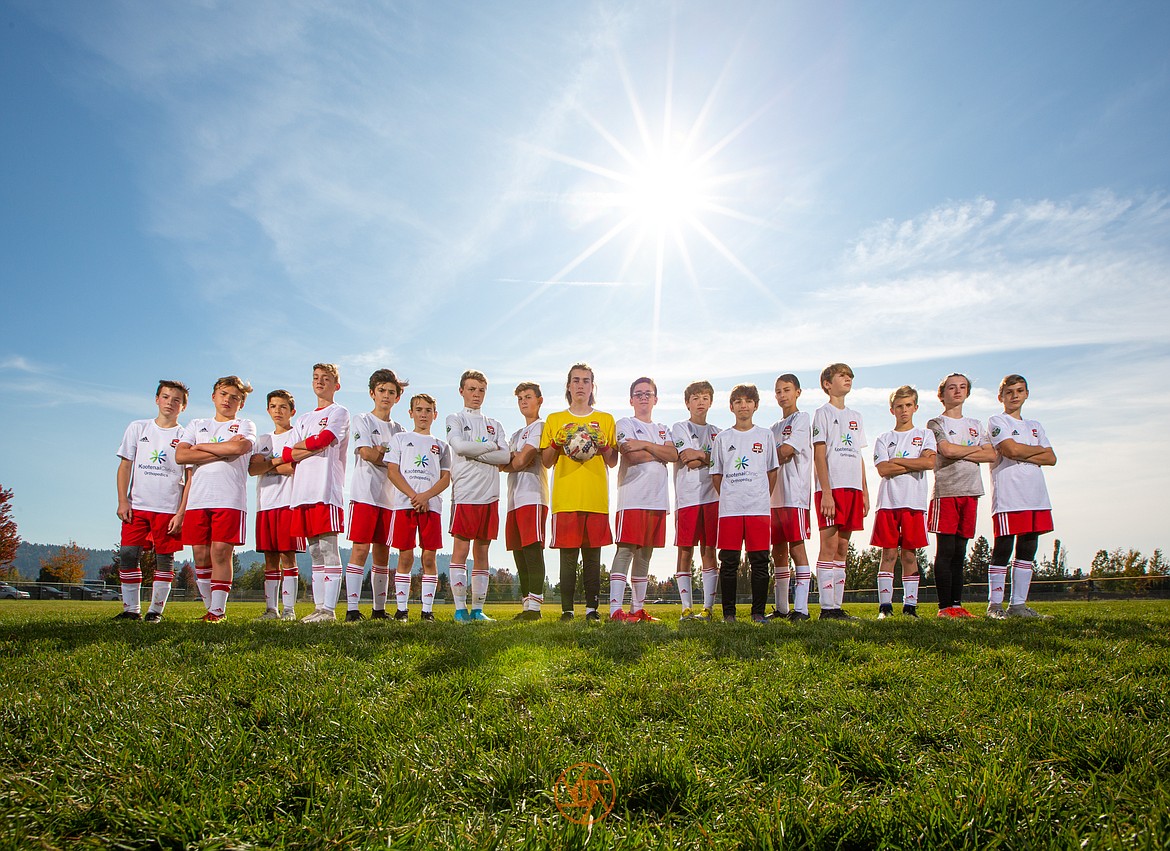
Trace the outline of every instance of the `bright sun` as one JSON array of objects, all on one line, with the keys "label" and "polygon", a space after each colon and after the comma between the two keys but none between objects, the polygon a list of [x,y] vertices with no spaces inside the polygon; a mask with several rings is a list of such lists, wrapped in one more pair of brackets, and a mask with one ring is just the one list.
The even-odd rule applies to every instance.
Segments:
[{"label": "bright sun", "polygon": [[627,191],[618,194],[617,205],[624,208],[633,220],[648,229],[674,230],[702,211],[710,203],[704,194],[705,180],[698,163],[667,149],[652,153],[641,162],[634,165],[627,176],[629,182]]}]

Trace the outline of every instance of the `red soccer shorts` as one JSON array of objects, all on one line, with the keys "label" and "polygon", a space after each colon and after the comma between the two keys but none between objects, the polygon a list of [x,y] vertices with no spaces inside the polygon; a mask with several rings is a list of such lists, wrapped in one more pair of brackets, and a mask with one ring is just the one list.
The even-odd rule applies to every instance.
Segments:
[{"label": "red soccer shorts", "polygon": [[530,504],[508,511],[505,523],[505,533],[506,549],[512,551],[537,543],[544,545],[548,510],[546,505]]},{"label": "red soccer shorts", "polygon": [[390,509],[358,502],[350,502],[350,529],[348,538],[351,543],[375,544],[386,545],[389,541],[391,513]]},{"label": "red soccer shorts", "polygon": [[344,512],[343,507],[320,503],[309,505],[294,506],[290,509],[293,517],[292,526],[293,534],[298,537],[312,538],[330,534],[339,534],[344,531]]},{"label": "red soccer shorts", "polygon": [[223,508],[207,508],[205,509],[188,509],[185,515],[182,530],[182,544],[195,546],[208,545],[214,542],[242,545],[246,535],[246,512],[239,510]]},{"label": "red soccer shorts", "polygon": [[1054,527],[1051,510],[1029,510],[1027,511],[1001,512],[993,515],[993,523],[996,537],[1033,533],[1041,534],[1053,531]]},{"label": "red soccer shorts", "polygon": [[159,554],[172,554],[181,550],[184,546],[181,534],[172,535],[167,532],[167,527],[174,515],[133,509],[131,521],[122,525],[121,546],[152,548]]},{"label": "red soccer shorts", "polygon": [[928,542],[924,511],[905,508],[879,509],[876,513],[870,545],[884,549],[900,547],[914,549],[925,547]]},{"label": "red soccer shorts", "polygon": [[810,538],[810,521],[808,509],[791,507],[772,507],[771,512],[771,540],[773,544],[785,543],[793,544],[802,542]]},{"label": "red soccer shorts", "polygon": [[401,551],[415,549],[416,543],[423,550],[439,551],[443,544],[440,512],[419,512],[413,509],[398,509],[391,512],[389,545],[395,549]]},{"label": "red soccer shorts", "polygon": [[832,524],[827,521],[821,510],[821,493],[813,493],[818,517],[819,529],[826,529],[835,524],[842,531],[860,531],[864,524],[864,517],[862,491],[857,489],[835,488],[831,491],[836,507],[836,513]]},{"label": "red soccer shorts", "polygon": [[617,531],[616,542],[620,544],[628,544],[638,547],[652,547],[659,548],[665,546],[667,512],[663,510],[633,509],[625,509],[617,512],[615,522]]},{"label": "red soccer shorts", "polygon": [[960,497],[942,497],[933,499],[929,505],[928,526],[929,531],[936,534],[956,535],[968,539],[974,538],[976,529],[976,519],[978,503],[978,496],[962,496]]},{"label": "red soccer shorts", "polygon": [[256,520],[256,551],[261,552],[305,552],[306,544],[304,538],[295,536],[292,531],[293,513],[288,506],[258,512]]},{"label": "red soccer shorts", "polygon": [[570,549],[582,547],[594,548],[611,545],[613,541],[608,515],[601,513],[577,511],[553,512],[552,519],[552,547]]},{"label": "red soccer shorts", "polygon": [[675,547],[714,546],[718,532],[718,502],[678,508],[675,513],[676,526]]},{"label": "red soccer shorts", "polygon": [[452,511],[450,529],[450,534],[465,540],[494,540],[498,538],[499,530],[499,521],[498,500],[487,504],[455,504]]},{"label": "red soccer shorts", "polygon": [[770,517],[766,515],[719,517],[717,549],[724,550],[768,551],[770,547]]}]

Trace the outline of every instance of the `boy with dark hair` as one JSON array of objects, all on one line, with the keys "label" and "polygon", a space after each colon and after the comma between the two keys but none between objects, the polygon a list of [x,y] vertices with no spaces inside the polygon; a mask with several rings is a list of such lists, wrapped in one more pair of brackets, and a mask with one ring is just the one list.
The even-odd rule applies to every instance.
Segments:
[{"label": "boy with dark hair", "polygon": [[[713,402],[714,389],[710,383],[704,380],[691,383],[684,389],[684,402],[689,414],[688,419],[674,424],[670,431],[679,456],[674,468],[675,502],[675,545],[677,549],[676,582],[682,606],[680,619],[710,621],[718,583],[718,566],[715,547],[717,537],[719,496],[711,482],[711,452],[720,428],[707,423],[706,416]],[[700,554],[703,605],[699,614],[694,614],[692,598],[692,568],[694,551],[697,546]]]},{"label": "boy with dark hair", "polygon": [[[771,617],[784,618],[797,622],[809,619],[808,604],[811,575],[805,542],[810,536],[809,507],[812,473],[811,421],[807,413],[797,410],[797,402],[801,394],[800,382],[796,375],[787,372],[776,379],[775,394],[783,418],[772,426],[779,464],[777,480],[771,495],[771,533],[776,609]],[[791,577],[790,558],[796,567],[796,583],[792,611],[788,607],[788,594]]]},{"label": "boy with dark hair", "polygon": [[514,390],[520,412],[525,419],[525,426],[513,434],[509,443],[512,458],[501,468],[508,478],[508,500],[505,533],[506,546],[513,554],[517,568],[523,608],[516,620],[540,620],[546,572],[544,554],[549,498],[547,474],[541,461],[539,447],[544,424],[540,417],[540,408],[543,400],[540,386],[533,382],[521,382]]}]

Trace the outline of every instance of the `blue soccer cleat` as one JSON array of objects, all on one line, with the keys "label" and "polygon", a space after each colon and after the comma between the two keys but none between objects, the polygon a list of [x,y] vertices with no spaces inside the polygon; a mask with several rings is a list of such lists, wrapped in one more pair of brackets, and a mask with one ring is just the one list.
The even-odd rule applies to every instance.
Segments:
[{"label": "blue soccer cleat", "polygon": [[488,616],[480,609],[474,609],[470,611],[469,620],[474,621],[492,622],[494,619]]},{"label": "blue soccer cleat", "polygon": [[473,618],[472,614],[465,608],[455,609],[454,618],[454,622],[471,622]]}]

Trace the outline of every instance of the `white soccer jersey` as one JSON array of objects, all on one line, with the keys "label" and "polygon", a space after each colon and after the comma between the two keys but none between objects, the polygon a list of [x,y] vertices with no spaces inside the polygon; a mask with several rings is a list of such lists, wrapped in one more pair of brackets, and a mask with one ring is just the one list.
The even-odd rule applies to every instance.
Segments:
[{"label": "white soccer jersey", "polygon": [[508,447],[512,453],[521,451],[525,446],[535,447],[537,451],[528,467],[520,471],[508,473],[508,511],[528,505],[549,505],[549,490],[547,472],[542,463],[539,449],[543,426],[543,421],[537,420],[512,434]]},{"label": "white soccer jersey", "polygon": [[344,488],[350,429],[350,416],[348,410],[334,403],[298,416],[293,429],[295,434],[294,445],[327,430],[334,436],[333,442],[322,450],[298,462],[293,477],[292,506],[321,504],[344,507]]},{"label": "white soccer jersey", "polygon": [[[639,464],[629,464],[623,454],[619,462],[617,478],[617,510],[638,509],[661,511],[669,511],[668,474],[667,463],[654,460]],[[618,446],[629,440],[639,440],[665,446],[671,444],[670,433],[664,424],[646,423],[631,417],[624,417],[615,423],[616,438]]]},{"label": "white soccer jersey", "polygon": [[[438,481],[443,470],[450,471],[452,464],[452,454],[446,442],[436,437],[410,431],[393,435],[386,457],[386,463],[397,465],[406,481],[417,494],[432,488]],[[393,510],[408,509],[412,507],[409,498],[395,487],[392,505]],[[437,495],[428,500],[429,511],[442,512],[442,497]]]},{"label": "white soccer jersey", "polygon": [[202,444],[225,442],[239,436],[246,437],[250,444],[250,450],[234,458],[225,458],[192,467],[192,484],[188,499],[188,509],[223,508],[246,511],[248,468],[257,433],[255,425],[251,420],[239,418],[223,422],[217,421],[213,418],[193,419],[183,431],[180,441],[193,447]]},{"label": "white soccer jersey", "polygon": [[774,436],[770,429],[754,426],[745,432],[733,428],[722,431],[717,435],[713,449],[711,474],[721,476],[719,503],[719,516],[768,516],[770,512],[770,491],[767,473],[778,468]]},{"label": "white soccer jersey", "polygon": [[[997,459],[991,466],[992,513],[1034,510],[1051,510],[1051,505],[1044,478],[1042,467],[1032,463],[1011,460],[1002,455],[997,455]],[[997,447],[1005,440],[1010,439],[1023,445],[1031,446],[1052,447],[1043,428],[1037,420],[1017,419],[1006,414],[999,414],[989,418],[988,427],[992,444]]]},{"label": "white soccer jersey", "polygon": [[[293,477],[270,471],[257,477],[256,488],[256,503],[257,511],[264,511],[291,506]],[[259,435],[254,446],[253,454],[262,456],[267,459],[281,456],[285,447],[294,445],[294,431],[290,429],[280,434],[270,433]]]},{"label": "white soccer jersey", "polygon": [[[876,507],[880,510],[902,508],[923,511],[927,509],[928,495],[926,471],[915,471],[889,478],[882,478],[879,485]],[[905,431],[888,431],[879,437],[874,448],[874,464],[901,458],[918,458],[927,450],[936,451],[936,441],[933,433],[930,429],[914,428]]]},{"label": "white soccer jersey", "polygon": [[[676,509],[718,502],[719,498],[711,482],[710,464],[692,469],[677,461],[674,466],[675,501]],[[711,454],[716,436],[721,432],[719,428],[710,424],[699,425],[687,420],[673,424],[671,434],[675,447],[680,453],[686,449],[699,450]]]},{"label": "white soccer jersey", "polygon": [[[836,489],[841,488],[862,489],[864,470],[861,450],[867,446],[861,415],[851,408],[838,409],[827,402],[816,411],[813,420],[812,443],[825,443],[830,487]],[[821,489],[819,480],[813,475],[814,490],[819,493]]]},{"label": "white soccer jersey", "polygon": [[388,479],[386,468],[362,459],[356,451],[362,447],[380,449],[384,458],[392,436],[404,431],[403,426],[391,420],[382,420],[371,412],[355,414],[351,420],[352,443],[354,448],[355,460],[350,489],[350,499],[355,502],[386,508],[391,506],[395,489]]},{"label": "white soccer jersey", "polygon": [[795,411],[792,415],[777,422],[771,428],[778,449],[785,444],[791,446],[795,453],[789,461],[779,465],[776,485],[771,494],[771,507],[776,508],[799,508],[807,510],[810,506],[813,466],[811,435],[811,421],[807,412]]},{"label": "white soccer jersey", "polygon": [[159,427],[153,418],[132,421],[126,428],[117,456],[131,462],[130,504],[132,509],[167,514],[176,513],[181,502],[185,470],[174,463],[174,450],[180,441],[183,429],[177,425],[171,428]]},{"label": "white soccer jersey", "polygon": [[497,420],[483,415],[479,410],[465,409],[446,418],[447,439],[450,446],[452,458],[452,504],[483,505],[498,501],[500,494],[499,471],[498,466],[507,462],[510,458],[507,439],[502,425]]}]

